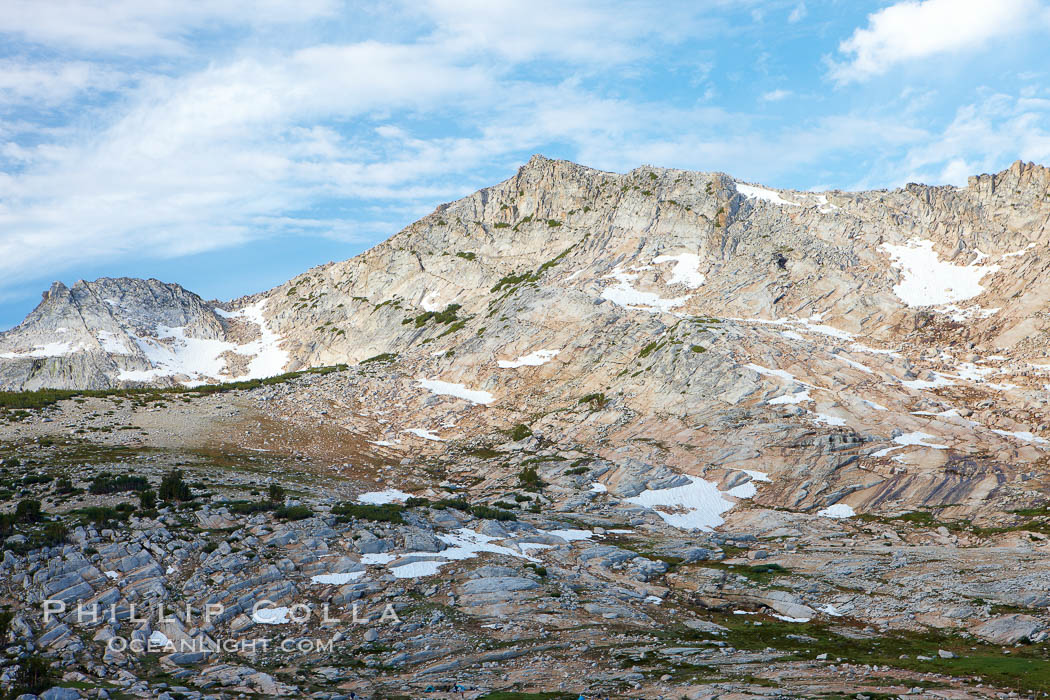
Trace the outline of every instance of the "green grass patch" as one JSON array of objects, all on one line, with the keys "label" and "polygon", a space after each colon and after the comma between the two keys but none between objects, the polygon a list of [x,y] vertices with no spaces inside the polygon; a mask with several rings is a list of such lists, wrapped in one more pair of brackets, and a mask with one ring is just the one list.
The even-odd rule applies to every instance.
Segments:
[{"label": "green grass patch", "polygon": [[394,361],[398,358],[398,353],[382,353],[368,358],[361,361],[360,364],[381,363],[389,363]]},{"label": "green grass patch", "polygon": [[283,383],[310,374],[326,374],[347,369],[346,364],[315,368],[282,374],[270,378],[211,384],[207,384],[194,387],[150,387],[95,390],[69,390],[47,389],[19,392],[0,392],[0,411],[30,410],[46,408],[64,400],[79,398],[124,398],[147,402],[160,401],[177,395],[190,398],[241,390],[249,390],[265,386]]}]

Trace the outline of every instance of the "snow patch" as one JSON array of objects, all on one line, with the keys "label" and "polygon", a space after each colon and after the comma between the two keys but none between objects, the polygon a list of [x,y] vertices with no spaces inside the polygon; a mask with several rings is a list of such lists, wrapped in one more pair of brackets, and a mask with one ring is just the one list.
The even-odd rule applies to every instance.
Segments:
[{"label": "snow patch", "polygon": [[[410,552],[399,556],[405,557],[420,556],[428,559],[403,564],[389,568],[391,572],[396,578],[417,578],[433,575],[439,572],[441,566],[451,562],[475,558],[479,553],[488,552],[521,558],[534,562],[540,561],[518,550],[491,543],[499,538],[482,534],[466,528],[462,528],[448,535],[437,536],[450,547],[437,553]],[[361,563],[366,561],[364,556]]]},{"label": "snow patch", "polygon": [[782,197],[779,192],[765,188],[736,182],[735,187],[740,194],[751,199],[757,199],[770,202],[777,205],[800,206],[799,204],[787,200]]},{"label": "snow patch", "polygon": [[421,308],[427,312],[440,312],[444,307],[437,300],[437,292],[432,292],[425,295],[421,302]]},{"label": "snow patch", "polygon": [[826,424],[830,426],[840,427],[846,425],[846,419],[822,413],[813,413],[812,416],[816,422]]},{"label": "snow patch", "polygon": [[555,350],[546,349],[544,350],[538,350],[520,357],[513,361],[503,360],[496,361],[499,368],[518,368],[524,366],[540,366],[552,360],[561,350]]},{"label": "snow patch", "polygon": [[285,624],[289,622],[289,617],[290,609],[287,607],[275,607],[273,608],[260,608],[254,612],[252,617],[253,621],[259,624]]},{"label": "snow patch", "polygon": [[738,470],[747,474],[755,481],[772,483],[770,477],[769,479],[768,473],[756,470],[742,469]]},{"label": "snow patch", "polygon": [[991,431],[1000,435],[1013,437],[1023,441],[1040,444],[1046,444],[1050,443],[1048,440],[1038,436],[1029,431],[1009,431],[994,429]]},{"label": "snow patch", "polygon": [[268,300],[262,299],[254,304],[240,310],[239,315],[256,324],[260,330],[260,338],[237,348],[236,353],[245,356],[252,355],[256,356],[249,363],[247,374],[239,378],[246,379],[256,379],[274,376],[282,373],[290,358],[287,351],[280,349],[279,344],[281,339],[268,325],[263,315],[263,310]]},{"label": "snow patch", "polygon": [[[237,348],[234,344],[218,339],[187,337],[185,327],[169,327],[161,325],[156,330],[157,339],[141,336],[132,338],[153,368],[148,370],[123,370],[118,374],[118,379],[136,381],[148,381],[161,377],[176,375],[181,375],[200,380],[220,377],[226,366],[226,360],[220,356]],[[172,340],[169,344],[161,343],[160,340]]]},{"label": "snow patch", "polygon": [[596,534],[590,530],[578,529],[562,529],[558,530],[549,530],[544,533],[560,537],[568,542],[587,540],[592,539]]},{"label": "snow patch", "polygon": [[[923,432],[917,431],[896,436],[893,441],[899,446],[921,446],[936,449],[946,449],[949,448],[945,445],[927,442],[935,436]],[[870,455],[873,457],[882,457],[901,447],[889,447],[878,451]]]},{"label": "snow patch", "polygon": [[838,503],[825,508],[817,512],[817,516],[836,519],[844,519],[856,516],[853,508],[846,504]]},{"label": "snow patch", "polygon": [[1009,258],[1022,256],[1028,252],[1031,249],[1035,247],[1035,243],[1029,243],[1026,247],[1020,250],[1008,253],[1005,253],[1000,256],[1002,258]]},{"label": "snow patch", "polygon": [[934,380],[902,380],[902,384],[907,387],[912,389],[919,390],[934,389],[955,385],[948,377],[937,372],[933,372]]},{"label": "snow patch", "polygon": [[933,306],[951,304],[978,296],[985,290],[980,283],[981,279],[999,269],[999,265],[978,265],[979,259],[964,267],[941,261],[933,248],[933,242],[928,240],[912,240],[904,245],[882,244],[891,257],[893,267],[901,270],[901,281],[893,287],[894,293],[908,306]]},{"label": "snow patch", "polygon": [[148,639],[149,645],[156,647],[163,647],[171,643],[169,639],[163,632],[156,630],[151,633]]},{"label": "snow patch", "polygon": [[427,389],[433,393],[439,395],[449,395],[454,397],[463,399],[476,404],[490,404],[494,399],[493,395],[486,391],[468,389],[462,384],[452,383],[439,380],[423,379],[417,379],[419,386]]},{"label": "snow patch", "polygon": [[445,440],[431,430],[418,428],[414,428],[410,429],[407,429],[403,431],[417,436],[423,439],[440,442],[444,442]]},{"label": "snow patch", "polygon": [[98,330],[96,337],[103,351],[110,354],[127,355],[129,351],[124,340],[112,332],[105,330]]},{"label": "snow patch", "polygon": [[725,522],[720,515],[731,509],[734,504],[726,500],[714,484],[698,477],[688,476],[689,484],[681,486],[655,490],[649,489],[635,496],[623,500],[655,510],[660,517],[670,525],[681,529],[709,531]]},{"label": "snow patch", "polygon": [[753,363],[749,363],[744,366],[761,375],[780,378],[791,382],[795,382],[809,386],[809,385],[796,379],[794,376],[784,370],[767,368]]},{"label": "snow patch", "polygon": [[410,494],[392,488],[381,491],[367,492],[358,496],[357,501],[361,503],[377,505],[383,505],[398,502],[403,502],[410,498]]},{"label": "snow patch", "polygon": [[671,276],[667,283],[672,285],[679,284],[694,289],[704,285],[705,277],[699,270],[701,260],[699,255],[686,253],[675,256],[663,255],[654,258],[653,262],[658,264],[666,262],[674,262],[675,264],[671,271]]},{"label": "snow patch", "polygon": [[429,576],[439,573],[440,567],[450,562],[439,560],[421,560],[390,568],[391,573],[397,578],[401,579],[416,578]]},{"label": "snow patch", "polygon": [[366,573],[363,571],[355,571],[353,572],[315,575],[311,577],[311,582],[315,584],[332,585],[343,585],[359,579]]},{"label": "snow patch", "polygon": [[873,370],[862,364],[851,359],[835,353],[835,357],[849,366],[869,374],[874,374]]},{"label": "snow patch", "polygon": [[670,299],[665,299],[654,293],[640,291],[633,288],[631,283],[638,275],[625,272],[618,269],[606,278],[612,278],[617,280],[617,284],[606,288],[601,294],[601,298],[611,301],[620,306],[631,309],[669,313],[673,309],[682,305],[689,299],[691,295]]},{"label": "snow patch", "polygon": [[807,390],[803,390],[803,391],[791,394],[787,394],[776,397],[766,402],[769,405],[799,404],[805,402],[814,401]]},{"label": "snow patch", "polygon": [[0,358],[7,359],[66,356],[82,349],[81,347],[74,348],[69,342],[54,342],[35,346],[33,350],[22,353],[0,353]]},{"label": "snow patch", "polygon": [[[230,352],[252,358],[244,374],[226,378],[233,379],[258,379],[279,375],[289,361],[288,353],[279,348],[280,337],[270,329],[262,313],[267,300],[263,299],[234,313],[217,308],[213,309],[216,314],[225,318],[243,318],[259,326],[260,336],[257,340],[241,345],[217,339],[188,337],[185,327],[158,326],[155,339],[145,335],[132,338],[153,368],[148,370],[122,370],[117,377],[122,380],[147,381],[166,376],[183,375],[197,381],[222,377],[226,367],[225,353]],[[170,344],[161,342],[170,339]]]}]

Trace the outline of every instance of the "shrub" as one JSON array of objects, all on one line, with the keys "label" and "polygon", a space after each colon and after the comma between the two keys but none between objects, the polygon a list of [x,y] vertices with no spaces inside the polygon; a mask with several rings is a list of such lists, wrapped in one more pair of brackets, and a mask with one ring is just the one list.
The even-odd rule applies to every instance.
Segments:
[{"label": "shrub", "polygon": [[587,403],[591,404],[592,409],[599,409],[604,407],[608,401],[604,393],[591,393],[579,399],[578,403],[583,404]]},{"label": "shrub", "polygon": [[476,254],[472,252],[457,252],[455,256],[469,261],[474,261],[476,258]]},{"label": "shrub", "polygon": [[405,508],[412,508],[417,507],[426,506],[430,505],[430,501],[426,498],[413,496],[408,498],[405,502],[404,505]]},{"label": "shrub", "polygon": [[131,491],[141,492],[150,489],[150,483],[145,477],[128,475],[114,475],[103,471],[92,479],[89,488],[90,493],[97,495]]},{"label": "shrub", "polygon": [[68,529],[66,525],[60,522],[50,522],[45,527],[40,542],[41,546],[53,547],[67,543],[68,539]]},{"label": "shrub", "polygon": [[345,522],[352,518],[381,522],[387,522],[399,524],[404,522],[402,515],[404,507],[398,504],[384,504],[380,505],[347,503],[339,505],[332,509],[332,513],[338,515],[341,522]]},{"label": "shrub", "polygon": [[268,497],[270,502],[275,503],[279,503],[285,501],[285,491],[278,483],[270,483],[268,490]]},{"label": "shrub", "polygon": [[403,321],[402,324],[413,323],[416,328],[421,328],[426,325],[429,321],[433,320],[437,323],[442,324],[451,324],[458,320],[458,311],[462,306],[459,304],[448,304],[445,309],[439,312],[429,311]]},{"label": "shrub", "polygon": [[42,512],[40,500],[28,499],[19,502],[16,507],[15,514],[15,521],[25,523],[32,523],[39,522],[42,518]]},{"label": "shrub", "polygon": [[484,505],[478,505],[471,508],[471,514],[478,518],[502,521],[513,521],[518,519],[514,513]]},{"label": "shrub", "polygon": [[64,477],[59,479],[55,482],[54,489],[57,494],[72,494],[78,491],[74,486],[71,479]]},{"label": "shrub", "polygon": [[140,507],[145,510],[152,510],[156,508],[157,504],[157,493],[151,489],[147,489],[145,490],[139,491],[138,495],[140,500]]},{"label": "shrub", "polygon": [[295,506],[286,506],[279,508],[274,511],[274,515],[277,519],[284,520],[291,520],[296,521],[305,519],[312,516],[313,512],[309,507],[301,505]]},{"label": "shrub", "polygon": [[518,475],[520,484],[524,487],[533,490],[537,489],[543,486],[544,484],[539,477],[535,466],[526,466]]},{"label": "shrub", "polygon": [[700,345],[695,344],[690,346],[690,350],[695,353],[701,353],[706,352],[706,348]]},{"label": "shrub", "polygon": [[448,499],[443,499],[436,502],[431,506],[435,509],[442,510],[449,508],[451,508],[466,512],[470,512],[470,505],[464,498],[450,498]]},{"label": "shrub", "polygon": [[383,353],[368,358],[360,362],[360,364],[379,363],[386,363],[391,362],[397,359],[398,355],[397,353]]},{"label": "shrub", "polygon": [[124,521],[129,517],[130,511],[122,511],[115,508],[103,506],[90,506],[81,509],[78,511],[86,521],[99,527],[103,526],[112,521]]},{"label": "shrub", "polygon": [[52,675],[49,663],[46,658],[36,655],[31,655],[20,661],[19,668],[13,685],[8,696],[14,698],[24,694],[38,695],[52,686]]},{"label": "shrub", "polygon": [[159,498],[166,501],[175,501],[179,502],[188,501],[192,499],[190,488],[183,480],[183,472],[178,469],[173,469],[164,476],[160,485],[158,492]]},{"label": "shrub", "polygon": [[505,287],[513,287],[525,281],[532,281],[532,273],[528,271],[518,274],[507,275],[503,277],[489,290],[493,293],[499,292]]},{"label": "shrub", "polygon": [[513,427],[509,433],[512,441],[519,441],[524,439],[533,435],[533,433],[527,425],[523,424],[519,424]]},{"label": "shrub", "polygon": [[525,566],[534,570],[535,573],[540,577],[545,577],[549,574],[547,570],[544,566],[533,563],[529,563],[525,565]]},{"label": "shrub", "polygon": [[225,504],[230,511],[239,514],[247,515],[274,510],[276,506],[272,501],[251,501],[241,500],[239,501],[233,501]]},{"label": "shrub", "polygon": [[639,353],[639,357],[644,359],[648,356],[653,352],[661,348],[665,343],[658,341],[653,341],[645,346]]},{"label": "shrub", "polygon": [[585,466],[581,466],[579,467],[571,468],[564,473],[571,476],[586,474],[589,470],[589,468]]}]

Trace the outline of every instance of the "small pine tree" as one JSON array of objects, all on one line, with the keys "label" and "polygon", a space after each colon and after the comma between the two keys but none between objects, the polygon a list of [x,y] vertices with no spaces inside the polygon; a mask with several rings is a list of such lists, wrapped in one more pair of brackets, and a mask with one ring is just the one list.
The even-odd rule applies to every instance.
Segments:
[{"label": "small pine tree", "polygon": [[278,483],[272,483],[269,485],[268,496],[270,503],[283,503],[285,499],[285,491]]},{"label": "small pine tree", "polygon": [[174,501],[178,502],[187,501],[192,499],[190,488],[183,480],[183,471],[178,469],[173,469],[165,475],[159,487],[159,499],[167,501]]},{"label": "small pine tree", "polygon": [[151,510],[156,508],[157,504],[157,493],[151,489],[150,489],[139,492],[140,508],[143,510]]},{"label": "small pine tree", "polygon": [[41,503],[38,500],[28,499],[19,502],[16,507],[15,515],[15,519],[20,522],[27,523],[32,523],[40,521],[42,517]]}]

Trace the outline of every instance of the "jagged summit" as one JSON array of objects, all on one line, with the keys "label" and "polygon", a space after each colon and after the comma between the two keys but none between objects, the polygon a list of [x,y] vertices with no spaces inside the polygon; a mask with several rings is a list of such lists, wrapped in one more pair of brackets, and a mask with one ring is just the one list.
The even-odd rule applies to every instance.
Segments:
[{"label": "jagged summit", "polygon": [[101,278],[92,282],[80,280],[71,287],[55,281],[38,305],[20,325],[0,336],[0,379],[11,388],[103,388],[126,384],[216,381],[279,373],[285,364],[273,359],[255,373],[248,366],[264,351],[276,356],[265,340],[266,326],[253,308],[230,313],[175,284],[131,278]]}]

